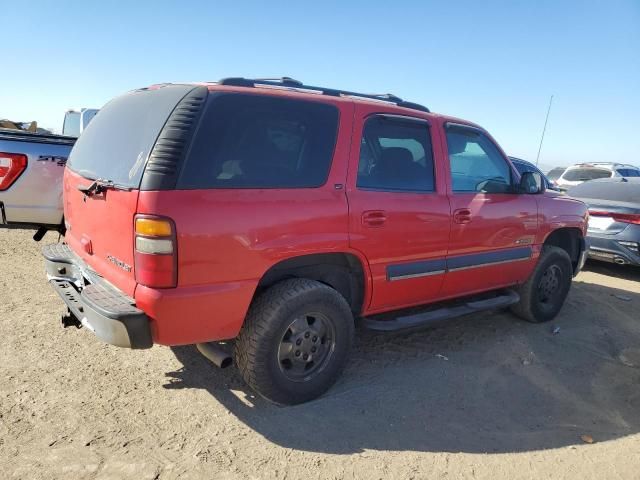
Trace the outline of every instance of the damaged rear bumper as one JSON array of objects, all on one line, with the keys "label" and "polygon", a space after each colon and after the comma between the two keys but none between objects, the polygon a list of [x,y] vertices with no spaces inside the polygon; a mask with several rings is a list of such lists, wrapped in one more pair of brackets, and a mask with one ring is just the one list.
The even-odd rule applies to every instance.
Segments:
[{"label": "damaged rear bumper", "polygon": [[103,341],[116,346],[138,349],[150,348],[153,344],[148,315],[135,306],[135,301],[111,285],[89,269],[85,263],[64,244],[52,244],[44,247],[42,251],[45,261],[47,277],[51,285],[68,307],[70,313],[83,326],[90,330]]}]

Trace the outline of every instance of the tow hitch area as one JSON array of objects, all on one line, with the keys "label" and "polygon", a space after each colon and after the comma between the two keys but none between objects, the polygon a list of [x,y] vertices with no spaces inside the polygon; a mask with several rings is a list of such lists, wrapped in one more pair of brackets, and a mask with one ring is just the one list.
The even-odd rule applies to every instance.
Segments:
[{"label": "tow hitch area", "polygon": [[74,326],[78,329],[82,328],[82,324],[74,314],[68,309],[66,313],[61,315],[61,321],[63,328],[66,328]]}]

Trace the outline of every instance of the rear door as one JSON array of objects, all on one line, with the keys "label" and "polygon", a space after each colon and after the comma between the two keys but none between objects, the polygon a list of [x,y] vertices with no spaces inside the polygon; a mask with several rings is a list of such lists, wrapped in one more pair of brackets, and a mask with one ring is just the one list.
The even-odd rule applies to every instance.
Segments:
[{"label": "rear door", "polygon": [[369,313],[430,302],[439,296],[445,270],[445,262],[450,226],[449,222],[450,210],[442,168],[434,159],[440,154],[440,142],[434,139],[429,121],[424,118],[381,112],[382,107],[357,104],[355,116],[348,185],[350,233],[350,245],[367,256],[373,277],[372,294]]},{"label": "rear door", "polygon": [[448,152],[451,179],[449,192],[452,212],[451,223],[451,232],[447,262],[448,271],[442,289],[443,296],[453,297],[497,288],[515,283],[526,277],[533,264],[532,249],[537,227],[537,203],[535,196],[515,193],[515,183],[517,179],[507,159],[490,137],[480,129],[464,125],[447,123],[444,130]]},{"label": "rear door", "polygon": [[[185,85],[171,85],[152,89],[143,89],[130,92],[111,101],[97,114],[77,141],[70,155],[64,181],[64,205],[65,223],[67,227],[66,239],[71,248],[101,275],[129,295],[133,295],[135,287],[133,227],[141,179],[149,155],[167,119],[181,99],[195,87]],[[112,181],[119,188],[88,195],[81,192],[79,188],[85,188],[97,179]]]}]

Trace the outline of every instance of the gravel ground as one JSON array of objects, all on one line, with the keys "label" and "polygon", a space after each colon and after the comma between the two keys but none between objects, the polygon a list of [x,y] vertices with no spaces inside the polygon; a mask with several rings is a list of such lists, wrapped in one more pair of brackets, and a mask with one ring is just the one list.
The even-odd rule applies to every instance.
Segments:
[{"label": "gravel ground", "polygon": [[[85,330],[61,329],[58,319],[64,305],[46,283],[38,247],[26,232],[0,230],[0,423],[0,473],[6,479],[66,479],[285,478],[510,479],[525,478],[634,479],[640,474],[640,270],[593,264],[578,276],[562,313],[552,324],[530,325],[504,313],[481,314],[456,320],[441,328],[409,334],[380,335],[360,330],[349,366],[339,383],[323,398],[301,406],[280,408],[255,397],[243,384],[234,368],[219,370],[190,347],[128,351],[100,343]],[[58,240],[49,234],[42,243]]]}]

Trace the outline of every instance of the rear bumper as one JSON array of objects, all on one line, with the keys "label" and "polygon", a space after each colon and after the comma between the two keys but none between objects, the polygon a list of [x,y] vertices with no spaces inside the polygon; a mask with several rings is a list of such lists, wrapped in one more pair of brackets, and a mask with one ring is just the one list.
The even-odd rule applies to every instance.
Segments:
[{"label": "rear bumper", "polygon": [[150,325],[150,320],[144,312],[136,307],[134,300],[112,286],[91,270],[64,244],[53,244],[43,247],[47,276],[49,282],[68,307],[69,311],[87,328],[103,341],[117,346],[137,349],[150,348],[153,344]]},{"label": "rear bumper", "polygon": [[[635,253],[630,249],[619,243],[619,240],[627,241],[627,238],[621,238],[618,236],[604,236],[589,234],[587,239],[589,242],[588,256],[593,259],[620,264],[640,265],[640,255]],[[638,239],[629,238],[628,241],[638,241]]]}]

